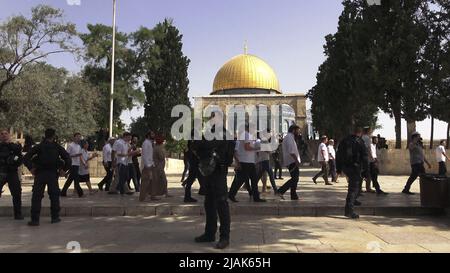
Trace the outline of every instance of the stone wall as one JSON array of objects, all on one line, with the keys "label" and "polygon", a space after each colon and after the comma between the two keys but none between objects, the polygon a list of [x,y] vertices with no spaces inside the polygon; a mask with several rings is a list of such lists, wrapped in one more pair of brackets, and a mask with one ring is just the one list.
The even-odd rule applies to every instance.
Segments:
[{"label": "stone wall", "polygon": [[[382,150],[378,151],[379,165],[381,175],[409,175],[411,171],[409,151],[405,149],[398,150],[392,149],[387,150]],[[427,173],[438,173],[438,165],[435,154],[435,150],[425,149],[425,155],[426,159],[431,163],[433,168],[431,170],[427,169]],[[447,162],[447,167],[450,171],[450,162]],[[450,155],[450,150],[446,152]]]}]

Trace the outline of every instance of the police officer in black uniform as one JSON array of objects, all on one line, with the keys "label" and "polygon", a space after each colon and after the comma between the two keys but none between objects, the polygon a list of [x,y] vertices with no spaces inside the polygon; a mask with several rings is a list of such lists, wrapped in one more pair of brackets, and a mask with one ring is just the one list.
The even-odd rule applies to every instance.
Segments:
[{"label": "police officer in black uniform", "polygon": [[51,210],[52,224],[58,223],[62,220],[59,218],[60,206],[60,190],[58,182],[59,176],[64,174],[71,166],[71,160],[70,156],[63,147],[56,143],[55,139],[56,135],[55,130],[51,129],[47,129],[45,132],[45,137],[42,143],[33,147],[31,151],[25,155],[24,160],[25,165],[35,177],[34,181],[32,197],[31,220],[27,225],[34,226],[39,226],[41,206],[41,202],[44,195],[45,188],[47,185],[51,204]]},{"label": "police officer in black uniform", "polygon": [[1,129],[0,132],[0,184],[2,187],[7,183],[13,199],[14,215],[14,220],[22,220],[25,218],[22,216],[21,207],[22,206],[21,197],[22,192],[21,183],[18,174],[18,168],[22,163],[22,149],[21,145],[17,144],[11,142],[9,131],[5,129]]},{"label": "police officer in black uniform", "polygon": [[[204,183],[205,199],[204,204],[206,216],[206,222],[205,233],[194,240],[198,243],[215,242],[217,230],[217,216],[219,216],[220,224],[220,241],[215,247],[219,249],[224,249],[229,246],[230,232],[230,214],[229,205],[227,201],[228,195],[227,179],[228,169],[232,164],[233,160],[235,143],[223,128],[224,134],[223,139],[216,139],[209,141],[204,137],[202,141],[195,141],[192,146],[193,154],[198,157],[199,163],[198,168],[204,179]],[[213,126],[212,131],[218,129]],[[211,118],[221,118],[216,116]]]},{"label": "police officer in black uniform", "polygon": [[359,127],[354,129],[353,134],[347,137],[340,143],[336,156],[336,162],[338,175],[344,173],[348,178],[348,183],[349,183],[345,209],[345,216],[352,219],[358,219],[359,215],[354,212],[354,206],[359,206],[362,204],[357,200],[358,194],[359,194],[364,176],[368,175],[369,166],[368,153],[363,140],[361,138],[363,130]]}]

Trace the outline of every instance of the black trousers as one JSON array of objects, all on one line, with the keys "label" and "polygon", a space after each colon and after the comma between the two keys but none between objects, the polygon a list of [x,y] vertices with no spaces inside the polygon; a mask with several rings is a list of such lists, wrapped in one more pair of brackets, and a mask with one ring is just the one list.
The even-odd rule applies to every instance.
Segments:
[{"label": "black trousers", "polygon": [[258,179],[256,171],[256,165],[252,163],[240,163],[241,168],[236,174],[236,178],[233,182],[230,191],[229,195],[230,197],[234,197],[238,194],[237,193],[244,183],[248,182],[250,179],[251,183],[251,194],[254,200],[259,200],[260,198],[258,186]]},{"label": "black trousers", "polygon": [[12,197],[14,212],[14,216],[21,216],[22,214],[21,208],[22,206],[22,189],[20,180],[17,171],[9,171],[11,172],[7,172],[4,176],[0,177],[0,185],[3,187],[7,182]]},{"label": "black trousers", "polygon": [[185,182],[185,198],[188,198],[187,199],[192,197],[192,186],[197,179],[200,185],[199,195],[206,195],[205,188],[205,179],[201,174],[198,169],[198,165],[194,163],[190,163],[189,166],[189,171],[188,176],[184,182]]},{"label": "black trousers", "polygon": [[405,191],[409,191],[410,190],[412,185],[419,176],[426,173],[425,168],[423,163],[421,163],[412,165],[411,166],[412,171],[410,176],[404,189]]},{"label": "black trousers", "polygon": [[283,186],[279,188],[279,193],[284,194],[290,189],[291,191],[291,197],[296,197],[297,195],[297,189],[299,181],[300,171],[298,166],[294,163],[288,166],[288,167],[291,177],[291,179],[286,182]]},{"label": "black trousers", "polygon": [[344,172],[348,178],[348,191],[346,201],[345,209],[345,213],[348,214],[353,213],[354,209],[354,205],[359,193],[360,193],[362,182],[363,180],[361,174],[361,170],[358,168],[346,168],[345,167]]},{"label": "black trousers", "polygon": [[321,171],[314,176],[313,180],[315,180],[322,176],[325,182],[328,183],[328,167],[327,162],[320,162],[321,166]]},{"label": "black trousers", "polygon": [[336,164],[335,160],[329,160],[328,165],[329,163],[329,176],[333,177],[332,178],[332,182],[337,182],[337,175]]},{"label": "black trousers", "polygon": [[61,192],[62,195],[65,196],[67,195],[67,191],[73,182],[74,182],[74,186],[76,191],[77,191],[79,197],[82,197],[83,195],[83,191],[80,185],[79,178],[79,166],[72,166],[70,170],[70,173],[68,178],[64,185],[64,186]]},{"label": "black trousers", "polygon": [[447,172],[446,163],[444,162],[439,162],[439,175],[442,176],[446,176]]},{"label": "black trousers", "polygon": [[[127,165],[128,171],[128,176],[127,183],[129,188],[131,189],[131,181],[133,181],[134,189],[137,192],[139,192],[140,188],[140,181],[138,178],[138,174],[134,164],[132,163],[131,163]],[[140,176],[140,172],[139,170],[139,174]]]},{"label": "black trousers", "polygon": [[189,169],[190,171],[190,166],[189,162],[185,161],[184,164],[184,168],[181,180],[181,182],[184,182],[185,180],[186,174],[187,176]]},{"label": "black trousers", "polygon": [[60,208],[60,191],[58,181],[59,176],[56,170],[40,170],[36,175],[34,181],[32,195],[31,217],[32,221],[38,222],[40,218],[41,206],[42,198],[43,200],[46,185],[48,189],[48,194],[50,199],[51,205],[51,216],[53,220],[59,218]]},{"label": "black trousers", "polygon": [[218,217],[220,222],[220,239],[229,240],[230,236],[230,227],[231,219],[229,205],[227,201],[228,196],[227,183],[227,168],[219,168],[210,176],[205,178],[205,198],[204,205],[206,217],[205,235],[210,238],[215,238],[217,231],[217,223]]},{"label": "black trousers", "polygon": [[369,166],[370,168],[370,177],[373,184],[377,192],[381,191],[381,188],[379,183],[378,180],[379,171],[378,164],[374,162],[371,162]]},{"label": "black trousers", "polygon": [[128,165],[118,164],[118,169],[119,171],[118,176],[119,174],[119,179],[118,184],[116,190],[120,192],[120,194],[125,194],[125,185],[127,182],[129,177],[129,173],[130,173]]},{"label": "black trousers", "polygon": [[104,166],[106,172],[106,176],[103,179],[99,184],[98,183],[99,187],[101,187],[105,186],[105,191],[109,191],[110,186],[112,182],[113,177],[112,162],[108,162],[107,161],[106,166]]},{"label": "black trousers", "polygon": [[276,179],[277,177],[277,170],[279,173],[278,178],[282,179],[282,168],[281,164],[279,160],[275,160],[274,163],[274,175]]}]

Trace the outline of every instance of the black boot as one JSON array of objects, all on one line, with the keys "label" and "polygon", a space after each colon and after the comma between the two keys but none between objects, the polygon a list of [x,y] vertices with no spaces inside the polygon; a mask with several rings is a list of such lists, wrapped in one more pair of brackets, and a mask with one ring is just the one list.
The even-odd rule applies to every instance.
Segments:
[{"label": "black boot", "polygon": [[204,234],[200,236],[195,238],[195,242],[198,243],[205,243],[214,242],[216,241],[215,237],[211,236],[213,237],[208,236]]},{"label": "black boot", "polygon": [[219,239],[221,240],[217,243],[216,248],[216,249],[220,249],[221,250],[227,248],[229,245],[230,244],[228,239]]}]

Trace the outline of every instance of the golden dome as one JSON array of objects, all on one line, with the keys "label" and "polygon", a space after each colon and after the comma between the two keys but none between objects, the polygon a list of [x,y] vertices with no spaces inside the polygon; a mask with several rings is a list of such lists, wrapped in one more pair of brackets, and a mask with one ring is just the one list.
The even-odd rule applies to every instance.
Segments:
[{"label": "golden dome", "polygon": [[281,93],[278,79],[273,69],[263,60],[253,55],[243,54],[233,58],[224,65],[219,71],[215,77],[212,94],[225,90],[240,89],[262,89],[275,91],[277,93]]}]

